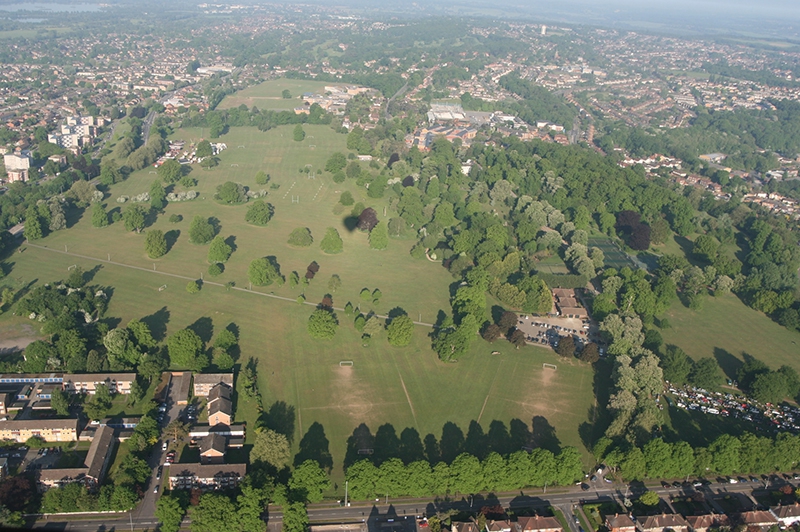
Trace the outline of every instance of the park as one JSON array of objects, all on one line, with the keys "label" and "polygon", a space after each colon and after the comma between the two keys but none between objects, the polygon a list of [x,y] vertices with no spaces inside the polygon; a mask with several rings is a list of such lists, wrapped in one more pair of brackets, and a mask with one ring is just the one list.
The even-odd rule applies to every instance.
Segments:
[{"label": "park", "polygon": [[[337,185],[322,169],[331,152],[345,152],[345,137],[326,126],[305,125],[306,140],[294,142],[290,125],[262,132],[252,128],[233,128],[221,138],[229,147],[219,155],[219,166],[206,170],[196,165],[188,175],[196,180],[197,200],[171,203],[139,233],[125,230],[121,221],[104,228],[92,227],[90,210],[70,212],[67,230],[55,232],[7,260],[14,286],[65,278],[70,266],[79,266],[92,275],[92,284],[114,287],[108,314],[113,317],[112,327],[138,317],[147,323],[158,340],[190,325],[207,341],[232,322],[239,331],[240,363],[255,357],[265,408],[280,400],[294,408],[294,447],[315,421],[323,426],[334,458],[333,479],[341,478],[346,440],[358,425],[365,423],[374,431],[388,422],[399,432],[408,427],[439,437],[444,423],[454,422],[466,433],[470,421],[477,420],[486,430],[494,419],[508,424],[513,418],[547,432],[550,446],[577,446],[589,460],[577,429],[594,409],[592,368],[575,360],[561,360],[549,349],[529,346],[518,350],[506,342],[493,345],[478,340],[457,364],[440,362],[430,347],[430,325],[417,325],[410,345],[400,348],[387,344],[385,331],[365,347],[349,316],[338,310],[339,327],[333,340],[314,340],[305,329],[314,306],[330,293],[336,309],[350,301],[364,312],[385,315],[400,307],[416,322],[434,324],[440,311],[448,312],[452,277],[440,264],[409,256],[414,237],[392,238],[386,251],[371,250],[367,235],[345,224],[351,208],[335,209],[342,193],[349,190],[355,200],[375,209],[381,220],[388,220],[388,200],[370,198],[350,180]],[[252,190],[268,190],[263,200],[273,205],[275,215],[265,228],[244,222],[248,204],[224,205],[213,199],[217,186],[227,181],[239,182]],[[188,238],[190,221],[196,216],[211,217],[233,252],[219,277],[208,276],[207,246],[192,244]],[[321,267],[309,286],[249,286],[247,268],[254,258],[274,256],[285,278],[295,271],[302,275],[313,260]],[[147,192],[159,175],[149,166],[110,188],[104,199],[107,211],[128,207],[115,199]],[[167,235],[168,253],[152,260],[145,253],[145,234],[157,228]],[[343,253],[325,255],[318,245],[328,227],[335,227],[343,239]],[[287,244],[290,233],[298,227],[309,227],[315,243],[305,249]],[[255,426],[260,413],[243,398],[236,409],[237,420]],[[5,314],[0,321],[8,336],[29,324],[27,318]],[[199,129],[181,129],[173,139],[197,143],[205,133]],[[359,294],[365,288],[383,293],[379,303],[361,301]],[[192,295],[185,290],[187,281],[204,278],[200,292]],[[257,185],[254,176],[261,170],[270,176],[269,184]],[[327,282],[335,273],[342,285],[332,293]],[[308,305],[295,302],[302,292]],[[172,215],[180,215],[182,222],[170,223]],[[543,364],[555,364],[557,369],[543,369]]]}]

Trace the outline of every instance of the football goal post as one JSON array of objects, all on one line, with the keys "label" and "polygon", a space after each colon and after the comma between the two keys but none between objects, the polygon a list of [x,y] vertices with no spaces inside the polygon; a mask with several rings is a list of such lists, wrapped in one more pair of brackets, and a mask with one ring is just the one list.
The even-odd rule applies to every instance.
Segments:
[{"label": "football goal post", "polygon": [[543,363],[543,369],[548,369],[557,370],[557,365],[553,364],[545,363]]},{"label": "football goal post", "polygon": [[354,362],[352,361],[340,361],[339,365],[341,366],[339,367],[352,367],[354,366]]},{"label": "football goal post", "polygon": [[159,287],[159,292],[160,292],[166,289],[167,287],[167,285],[165,284]]}]

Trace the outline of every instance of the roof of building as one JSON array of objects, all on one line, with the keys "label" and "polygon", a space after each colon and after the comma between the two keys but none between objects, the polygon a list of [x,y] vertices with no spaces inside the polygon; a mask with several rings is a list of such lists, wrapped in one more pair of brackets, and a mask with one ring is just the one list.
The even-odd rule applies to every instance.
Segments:
[{"label": "roof of building", "polygon": [[216,400],[221,399],[225,399],[230,401],[231,397],[231,389],[227,384],[218,383],[210,390],[207,401],[209,405]]},{"label": "roof of building", "polygon": [[244,424],[224,425],[217,425],[211,426],[207,424],[199,424],[191,428],[189,433],[190,437],[194,438],[203,437],[211,433],[216,433],[227,436],[236,435],[234,436],[244,435],[246,431],[246,427]]},{"label": "roof of building", "polygon": [[114,433],[114,429],[106,425],[102,425],[96,432],[89,449],[85,460],[85,464],[88,469],[88,475],[99,480],[103,473],[103,469],[106,462],[107,456],[115,442]]},{"label": "roof of building", "polygon": [[109,381],[125,382],[129,381],[132,382],[136,377],[136,373],[89,373],[85,374],[67,374],[63,375],[64,382],[92,382],[96,383]]},{"label": "roof of building", "polygon": [[747,525],[777,524],[777,519],[770,512],[758,510],[758,511],[741,512],[740,517],[741,522]]},{"label": "roof of building", "polygon": [[12,420],[0,421],[0,430],[78,430],[78,419],[47,419],[29,420]]},{"label": "roof of building", "polygon": [[228,477],[237,475],[243,477],[246,473],[246,464],[175,464],[170,467],[170,478],[192,477],[193,476],[201,479],[219,477]]},{"label": "roof of building", "polygon": [[606,522],[609,528],[626,528],[635,527],[634,521],[626,514],[615,514],[614,516],[608,515],[606,517]]},{"label": "roof of building", "polygon": [[488,520],[486,523],[486,527],[489,532],[497,532],[512,529],[512,523],[508,520]]},{"label": "roof of building", "polygon": [[42,469],[38,470],[38,478],[39,482],[48,483],[63,481],[71,481],[86,476],[88,472],[88,468],[60,468],[58,469]]},{"label": "roof of building", "polygon": [[469,521],[471,522],[452,522],[451,527],[452,532],[480,532],[478,527],[475,522]]},{"label": "roof of building", "polygon": [[716,528],[726,526],[730,526],[730,520],[728,516],[724,514],[707,514],[709,515],[693,516],[688,516],[686,519],[690,526],[694,529],[699,529]]},{"label": "roof of building", "polygon": [[529,516],[519,517],[518,520],[519,525],[522,531],[548,530],[551,529],[561,529],[562,527],[558,520],[554,517],[547,517],[536,515],[534,516]]},{"label": "roof of building", "polygon": [[648,516],[640,520],[642,523],[642,528],[646,530],[651,529],[679,528],[688,526],[688,524],[682,516],[678,514],[659,514],[661,515]]},{"label": "roof of building", "polygon": [[772,507],[771,508],[772,513],[780,519],[781,518],[800,517],[800,504],[796,503],[792,505],[783,505]]},{"label": "roof of building", "polygon": [[172,372],[173,380],[173,395],[178,403],[186,402],[188,399],[191,381],[191,372]]},{"label": "roof of building", "polygon": [[199,447],[201,456],[207,454],[213,455],[217,454],[224,455],[226,448],[226,437],[216,433],[211,433],[200,441]]},{"label": "roof of building", "polygon": [[208,411],[209,417],[215,414],[220,413],[230,416],[232,416],[232,404],[230,400],[225,398],[220,398],[215,400],[208,405]]},{"label": "roof of building", "polygon": [[194,384],[208,384],[213,385],[219,383],[223,383],[233,386],[233,373],[198,373],[194,375]]}]

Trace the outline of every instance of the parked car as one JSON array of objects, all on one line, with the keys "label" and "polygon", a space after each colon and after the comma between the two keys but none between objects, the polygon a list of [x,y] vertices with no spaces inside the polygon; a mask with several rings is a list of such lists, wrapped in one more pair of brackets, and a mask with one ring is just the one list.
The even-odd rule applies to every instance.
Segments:
[{"label": "parked car", "polygon": [[163,470],[163,466],[159,466],[157,470],[156,480],[160,480],[162,475]]},{"label": "parked car", "polygon": [[157,483],[156,486],[154,488],[153,493],[156,493],[157,494],[159,490],[159,486]]},{"label": "parked car", "polygon": [[162,451],[166,451],[168,447],[168,442],[166,441],[165,440],[162,444]]}]

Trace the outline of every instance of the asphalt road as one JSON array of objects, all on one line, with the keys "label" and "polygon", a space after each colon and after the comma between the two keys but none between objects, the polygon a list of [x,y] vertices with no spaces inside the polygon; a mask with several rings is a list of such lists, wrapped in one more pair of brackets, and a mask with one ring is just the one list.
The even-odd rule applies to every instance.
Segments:
[{"label": "asphalt road", "polygon": [[146,145],[149,139],[151,129],[157,113],[151,110],[145,118],[143,122],[142,129],[142,133],[143,145]]},{"label": "asphalt road", "polygon": [[[477,511],[483,506],[500,504],[506,508],[535,508],[551,506],[558,507],[564,512],[573,532],[577,530],[573,517],[573,510],[578,503],[585,502],[623,500],[625,496],[634,499],[647,490],[655,491],[664,498],[693,491],[693,488],[666,488],[656,485],[646,486],[642,485],[610,484],[589,481],[590,489],[586,492],[576,486],[549,492],[539,489],[521,491],[517,494],[506,494],[488,499],[478,496],[445,501],[435,501],[399,499],[395,500],[382,498],[372,503],[354,503],[348,507],[325,504],[309,506],[309,520],[313,523],[372,523],[385,517],[415,518],[424,514],[429,515],[452,508],[465,511]],[[132,515],[111,520],[99,519],[72,519],[68,521],[60,518],[43,519],[35,523],[34,528],[40,529],[77,531],[81,532],[138,529],[153,529],[158,521],[143,511],[143,503]],[[782,480],[771,483],[767,490],[763,482],[731,484],[716,482],[701,489],[708,497],[729,493],[749,493],[754,490],[766,492],[786,483]],[[279,530],[282,519],[281,512],[270,512],[268,526],[271,532]],[[185,519],[183,525],[188,526],[189,520]]]}]

